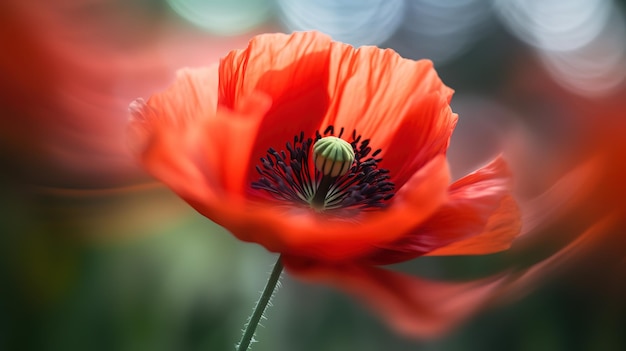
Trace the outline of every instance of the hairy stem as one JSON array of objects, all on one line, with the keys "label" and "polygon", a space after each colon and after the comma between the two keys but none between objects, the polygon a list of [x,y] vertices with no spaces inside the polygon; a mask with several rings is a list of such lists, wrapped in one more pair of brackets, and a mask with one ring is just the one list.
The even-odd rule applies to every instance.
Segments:
[{"label": "hairy stem", "polygon": [[236,348],[237,351],[247,351],[252,340],[260,320],[269,303],[277,285],[282,272],[283,267],[281,257],[279,257],[276,262],[264,289],[254,308],[253,312],[246,325],[241,339]]}]

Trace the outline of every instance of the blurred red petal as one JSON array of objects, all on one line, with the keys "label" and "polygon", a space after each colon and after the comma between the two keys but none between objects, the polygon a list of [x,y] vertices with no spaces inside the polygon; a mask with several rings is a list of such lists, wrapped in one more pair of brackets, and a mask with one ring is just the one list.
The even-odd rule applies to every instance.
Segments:
[{"label": "blurred red petal", "polygon": [[[217,205],[227,190],[240,195],[248,171],[245,160],[249,159],[252,145],[257,128],[270,104],[264,96],[250,95],[248,105],[242,105],[239,112],[217,107],[217,65],[209,68],[180,70],[176,82],[166,91],[154,95],[146,102],[140,99],[131,104],[132,119],[129,125],[129,141],[139,155],[147,169],[154,175],[172,188],[180,195],[191,203],[205,202]],[[240,142],[231,145],[234,138],[240,138]]]},{"label": "blurred red petal", "polygon": [[436,337],[449,330],[487,304],[502,281],[502,277],[465,282],[441,282],[431,281],[375,267],[350,264],[329,266],[305,261],[290,257],[283,257],[283,261],[288,272],[310,283],[330,285],[356,297],[379,314],[397,331],[410,337]]},{"label": "blurred red petal", "polygon": [[[509,249],[512,243],[519,233],[522,225],[519,210],[516,201],[510,196],[505,196],[501,201],[497,207],[488,218],[484,228],[476,235],[447,245],[426,254],[430,256],[475,255],[481,255],[495,253]],[[468,229],[467,234],[472,233]]]},{"label": "blurred red petal", "polygon": [[498,294],[499,297],[505,301],[510,301],[524,296],[553,277],[569,273],[578,276],[584,276],[587,281],[594,278],[587,275],[597,270],[616,269],[612,271],[599,271],[594,274],[611,275],[618,277],[623,276],[626,271],[620,270],[619,265],[626,263],[626,241],[623,237],[624,220],[625,216],[624,212],[617,211],[603,217],[577,236],[574,240],[539,262],[523,270],[519,274],[511,276]]},{"label": "blurred red petal", "polygon": [[127,110],[129,102],[138,96],[162,87],[173,77],[176,68],[184,65],[217,62],[220,56],[236,45],[246,42],[252,34],[226,38],[214,38],[202,32],[164,19],[157,20],[131,4],[113,4],[109,1],[86,2],[76,1],[46,1],[34,6],[28,1],[8,0],[0,3],[0,44],[7,55],[0,55],[0,110],[3,116],[0,120],[0,146],[9,151],[5,157],[11,162],[10,171],[18,175],[20,180],[57,187],[101,187],[122,186],[144,180],[145,176],[137,166],[128,150],[126,139]]}]

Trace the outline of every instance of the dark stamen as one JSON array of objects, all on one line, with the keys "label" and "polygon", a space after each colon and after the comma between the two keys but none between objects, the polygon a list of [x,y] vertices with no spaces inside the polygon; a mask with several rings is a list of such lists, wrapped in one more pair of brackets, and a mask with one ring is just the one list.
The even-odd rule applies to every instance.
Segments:
[{"label": "dark stamen", "polygon": [[[286,142],[286,150],[277,151],[272,148],[268,149],[266,156],[260,159],[260,165],[255,167],[261,178],[251,183],[252,189],[261,190],[269,197],[277,200],[314,208],[319,211],[331,212],[340,209],[354,209],[363,210],[384,208],[386,204],[394,196],[394,184],[390,181],[389,170],[377,168],[383,158],[374,158],[380,154],[381,149],[372,150],[369,139],[362,140],[362,136],[353,131],[350,145],[354,152],[354,161],[345,174],[334,177],[322,173],[315,166],[311,156],[314,143],[326,136],[334,136],[334,126],[329,126],[321,133],[316,130],[315,137],[306,139],[303,132],[293,138],[293,143]],[[345,128],[341,128],[338,137],[342,136]]]}]

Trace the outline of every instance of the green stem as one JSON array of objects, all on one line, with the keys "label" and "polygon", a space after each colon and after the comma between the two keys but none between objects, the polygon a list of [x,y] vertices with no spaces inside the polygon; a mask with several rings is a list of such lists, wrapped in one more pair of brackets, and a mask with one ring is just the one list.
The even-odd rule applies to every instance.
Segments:
[{"label": "green stem", "polygon": [[328,192],[336,177],[332,177],[328,175],[324,175],[321,180],[319,185],[313,198],[311,201],[311,206],[318,210],[323,210],[325,206],[326,196]]},{"label": "green stem", "polygon": [[270,301],[281,275],[283,267],[281,257],[279,257],[276,262],[264,289],[254,308],[253,313],[250,317],[244,331],[241,339],[236,348],[237,351],[247,351],[260,321],[267,306]]}]

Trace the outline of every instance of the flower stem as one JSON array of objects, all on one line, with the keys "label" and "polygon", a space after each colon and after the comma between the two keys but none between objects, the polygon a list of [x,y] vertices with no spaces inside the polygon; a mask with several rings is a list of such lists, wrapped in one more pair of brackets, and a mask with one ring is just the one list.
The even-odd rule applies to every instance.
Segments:
[{"label": "flower stem", "polygon": [[248,322],[245,327],[242,337],[236,348],[237,351],[247,351],[254,335],[260,320],[263,316],[265,310],[269,303],[277,285],[282,272],[283,266],[280,255],[275,264],[264,289],[260,297],[255,306],[252,314],[249,318]]},{"label": "flower stem", "polygon": [[323,210],[325,206],[326,196],[332,184],[336,177],[332,177],[328,175],[324,175],[321,180],[319,185],[313,198],[311,201],[311,206],[318,210]]}]

